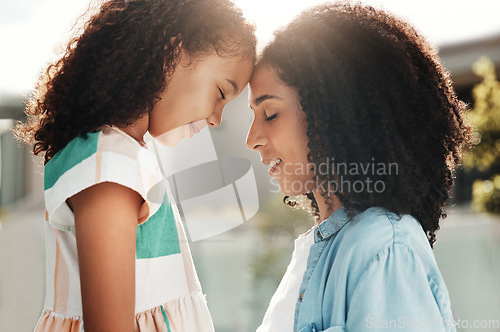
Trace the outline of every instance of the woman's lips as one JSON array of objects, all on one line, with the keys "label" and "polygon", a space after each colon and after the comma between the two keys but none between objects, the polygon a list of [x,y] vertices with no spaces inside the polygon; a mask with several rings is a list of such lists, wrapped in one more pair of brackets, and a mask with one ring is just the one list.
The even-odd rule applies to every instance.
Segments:
[{"label": "woman's lips", "polygon": [[268,173],[271,177],[274,173],[276,173],[282,162],[283,161],[279,158],[277,158],[272,160],[271,160],[269,164],[271,166],[269,170],[268,169]]}]

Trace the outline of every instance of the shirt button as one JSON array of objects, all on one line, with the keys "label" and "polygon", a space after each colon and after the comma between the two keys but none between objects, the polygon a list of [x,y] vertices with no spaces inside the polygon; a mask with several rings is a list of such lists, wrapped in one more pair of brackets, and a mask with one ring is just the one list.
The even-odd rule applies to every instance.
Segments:
[{"label": "shirt button", "polygon": [[322,236],[322,235],[319,229],[317,231],[317,235],[321,240]]},{"label": "shirt button", "polygon": [[301,302],[302,302],[304,293],[302,293],[301,295],[300,293],[299,300]]}]

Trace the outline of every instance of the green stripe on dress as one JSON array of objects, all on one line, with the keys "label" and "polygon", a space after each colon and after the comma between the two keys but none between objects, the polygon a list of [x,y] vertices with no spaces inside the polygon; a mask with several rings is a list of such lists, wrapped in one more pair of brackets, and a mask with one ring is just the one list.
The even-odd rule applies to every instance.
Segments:
[{"label": "green stripe on dress", "polygon": [[137,259],[143,259],[161,257],[181,253],[176,223],[171,204],[167,200],[167,194],[165,193],[162,205],[155,214],[148,219],[148,220],[137,227],[136,246],[136,251]]},{"label": "green stripe on dress", "polygon": [[61,150],[52,157],[50,161],[46,164],[44,174],[44,191],[52,188],[60,177],[69,170],[84,160],[96,153],[97,149],[98,138],[101,131],[90,133],[73,139]]},{"label": "green stripe on dress", "polygon": [[170,332],[171,332],[171,331],[168,318],[167,314],[163,306],[159,306],[161,307],[161,309],[164,319],[165,323],[167,327],[167,331]]}]

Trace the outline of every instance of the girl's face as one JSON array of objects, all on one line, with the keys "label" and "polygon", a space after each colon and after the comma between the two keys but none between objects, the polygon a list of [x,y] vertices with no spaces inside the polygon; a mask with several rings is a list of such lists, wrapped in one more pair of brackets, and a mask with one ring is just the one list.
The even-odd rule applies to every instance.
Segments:
[{"label": "girl's face", "polygon": [[268,66],[258,66],[255,71],[250,82],[250,106],[254,113],[254,119],[247,137],[247,148],[258,151],[261,155],[261,161],[266,165],[270,165],[269,174],[277,180],[283,194],[292,196],[299,195],[314,189],[314,174],[310,169],[307,158],[308,150],[307,123],[301,107],[297,91],[281,83],[274,70]]},{"label": "girl's face", "polygon": [[248,83],[253,70],[253,59],[243,59],[239,56],[234,56],[229,58],[218,56],[215,52],[200,59],[192,59],[186,53],[182,52],[178,63],[173,73],[167,81],[167,88],[161,93],[160,98],[149,115],[149,131],[152,136],[156,137],[168,131],[199,120],[206,120],[209,126],[217,127],[221,122],[222,110],[226,104],[237,97]]}]

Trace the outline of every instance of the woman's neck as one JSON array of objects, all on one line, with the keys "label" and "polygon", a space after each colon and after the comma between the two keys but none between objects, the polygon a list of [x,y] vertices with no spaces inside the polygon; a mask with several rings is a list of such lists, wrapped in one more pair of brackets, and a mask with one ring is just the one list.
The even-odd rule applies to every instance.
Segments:
[{"label": "woman's neck", "polygon": [[336,210],[342,206],[337,196],[333,194],[332,193],[331,199],[331,203],[332,201],[331,208],[326,202],[326,201],[325,197],[321,195],[321,192],[317,189],[312,191],[314,192],[313,193],[318,206],[319,211],[320,215],[320,222],[326,219]]}]

